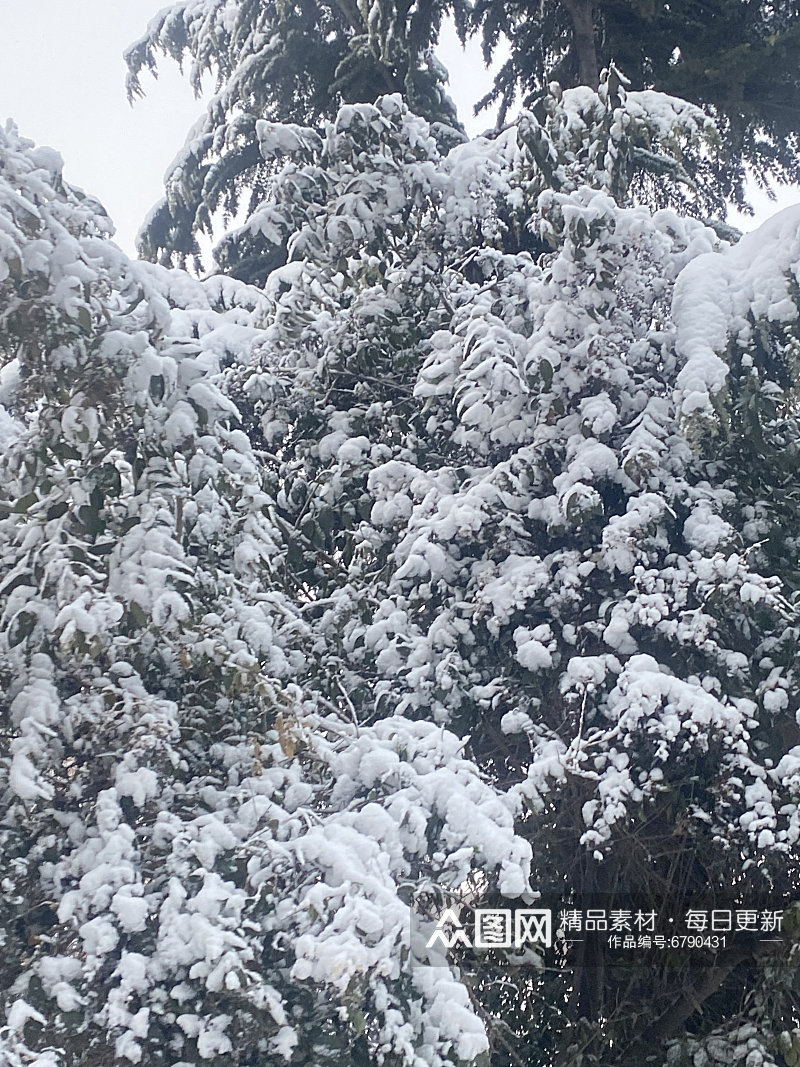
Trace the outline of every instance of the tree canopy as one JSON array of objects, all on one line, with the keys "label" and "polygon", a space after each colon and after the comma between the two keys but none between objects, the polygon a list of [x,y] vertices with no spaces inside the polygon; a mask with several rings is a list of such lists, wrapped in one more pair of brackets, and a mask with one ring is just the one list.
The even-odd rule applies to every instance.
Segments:
[{"label": "tree canopy", "polygon": [[[479,33],[487,63],[503,55],[489,99],[500,101],[500,126],[517,98],[534,110],[553,79],[565,89],[582,85],[597,89],[601,69],[615,67],[631,89],[660,91],[700,106],[714,123],[719,139],[714,151],[686,161],[688,178],[716,188],[715,202],[694,201],[690,209],[700,217],[724,220],[727,200],[746,207],[745,177],[749,171],[759,183],[800,181],[798,126],[800,95],[797,56],[800,51],[800,11],[796,3],[741,3],[737,0],[665,3],[573,0],[537,5],[496,0],[435,0],[411,4],[391,0],[279,3],[269,0],[183,0],[163,10],[128,53],[130,96],[142,93],[141,71],[156,69],[158,53],[190,63],[190,78],[198,93],[205,73],[215,79],[218,90],[167,177],[167,197],[154,211],[142,233],[144,255],[178,263],[197,252],[197,233],[214,233],[213,214],[251,210],[267,193],[272,172],[259,154],[255,125],[259,119],[314,124],[322,115],[330,119],[339,103],[372,102],[378,92],[402,92],[411,108],[432,123],[435,136],[447,146],[464,135],[455,108],[445,92],[447,72],[434,54],[443,17],[453,17],[462,40]],[[219,267],[245,280],[263,283],[268,272],[283,261],[282,254],[227,240],[218,247]],[[657,187],[630,187],[634,201],[667,206]]]},{"label": "tree canopy", "polygon": [[[155,71],[158,53],[191,63],[190,80],[199,95],[204,74],[214,79],[217,91],[167,177],[167,199],[155,209],[143,233],[145,255],[168,262],[197,253],[196,233],[212,230],[212,214],[219,209],[231,215],[249,203],[251,210],[267,191],[272,171],[260,155],[256,129],[258,119],[309,124],[332,117],[339,103],[372,101],[379,92],[402,92],[414,110],[440,125],[440,134],[451,141],[463,135],[454,106],[443,90],[446,72],[433,53],[445,5],[437,0],[413,6],[388,3],[369,7],[352,0],[303,0],[287,3],[258,0],[187,0],[164,9],[150,24],[146,34],[125,53],[129,68],[128,96],[141,95],[141,71]],[[231,274],[261,282],[281,258],[243,253],[230,243],[220,250],[221,265]]]},{"label": "tree canopy", "polygon": [[[160,40],[201,55],[213,38],[231,48],[215,105],[182,154],[189,188],[228,190],[225,156],[253,140],[265,181],[223,243],[218,261],[262,284],[129,259],[113,243],[102,207],[63,180],[60,157],[7,129],[0,134],[0,868],[3,892],[0,1057],[14,1067],[321,1065],[348,1060],[358,1067],[790,1066],[799,1060],[795,911],[800,811],[798,636],[800,209],[790,209],[742,240],[697,218],[719,205],[715,127],[701,106],[646,88],[632,91],[612,66],[591,86],[549,87],[494,135],[469,139],[452,123],[418,114],[397,91],[323,110],[323,93],[289,66],[246,111],[241,88],[262,52],[279,56],[285,24],[258,22],[265,5],[178,3],[155,19],[140,59]],[[641,910],[768,905],[774,920],[726,946],[613,955],[563,940],[523,951],[429,952],[425,908],[602,903],[620,915],[633,897]],[[437,72],[404,51],[389,71]],[[443,9],[419,5],[424,26],[435,27]],[[358,12],[377,35],[382,7]],[[342,78],[343,36],[328,69]],[[276,85],[298,112],[279,112]],[[313,92],[321,112],[302,117]],[[270,19],[301,10],[275,5]]]},{"label": "tree canopy", "polygon": [[491,60],[501,40],[511,53],[498,70],[492,97],[501,99],[505,113],[518,92],[528,106],[551,77],[564,85],[597,84],[600,70],[613,63],[624,73],[635,89],[652,88],[699,104],[713,117],[723,139],[715,161],[720,191],[741,206],[747,200],[743,183],[746,167],[760,183],[800,181],[798,142],[800,111],[800,77],[796,60],[800,46],[800,8],[797,3],[741,3],[736,0],[671,0],[667,3],[650,0],[568,0],[542,5],[494,0],[475,0],[471,25],[480,25],[485,58]]}]

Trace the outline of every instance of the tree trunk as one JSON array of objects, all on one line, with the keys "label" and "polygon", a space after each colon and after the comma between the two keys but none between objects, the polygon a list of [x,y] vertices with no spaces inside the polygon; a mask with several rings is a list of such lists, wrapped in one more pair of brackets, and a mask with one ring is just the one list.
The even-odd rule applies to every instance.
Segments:
[{"label": "tree trunk", "polygon": [[591,0],[561,0],[569,15],[573,25],[575,50],[578,62],[580,83],[587,85],[593,89],[597,89],[599,82],[599,73],[592,15],[592,5]]},{"label": "tree trunk", "polygon": [[715,993],[735,968],[748,959],[763,960],[778,954],[774,944],[768,942],[747,945],[729,953],[715,966],[709,969],[702,981],[696,986],[683,990],[677,997],[674,1004],[647,1028],[643,1034],[628,1051],[622,1061],[623,1067],[637,1067],[646,1062],[648,1052],[653,1052],[666,1041],[676,1036],[692,1014],[702,1010],[705,1001]]}]

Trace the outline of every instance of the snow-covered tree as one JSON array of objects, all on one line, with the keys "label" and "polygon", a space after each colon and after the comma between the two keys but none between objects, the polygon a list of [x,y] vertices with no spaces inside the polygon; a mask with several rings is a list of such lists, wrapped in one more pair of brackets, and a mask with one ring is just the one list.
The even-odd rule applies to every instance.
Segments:
[{"label": "snow-covered tree", "polygon": [[[800,31],[797,4],[717,0],[701,5],[691,2],[652,3],[639,0],[558,0],[540,5],[502,0],[358,0],[291,0],[182,0],[163,9],[127,53],[130,97],[143,93],[142,72],[156,70],[160,55],[187,64],[196,93],[213,80],[217,89],[166,176],[166,196],[152,211],[141,233],[143,255],[167,263],[180,263],[199,252],[198,234],[218,236],[239,213],[249,213],[268,193],[276,168],[260,154],[256,129],[259,119],[313,126],[323,118],[331,119],[341,103],[372,102],[379,93],[401,93],[410,109],[430,121],[435,138],[448,147],[464,136],[454,105],[446,94],[447,72],[435,54],[443,18],[453,18],[462,41],[480,33],[485,60],[496,61],[494,88],[482,103],[497,100],[501,125],[519,100],[534,112],[541,108],[551,78],[565,88],[586,85],[596,90],[602,68],[616,66],[635,89],[663,91],[702,107],[719,131],[715,151],[686,157],[689,176],[714,191],[713,201],[696,201],[692,207],[699,217],[725,218],[726,198],[747,209],[745,179],[748,172],[760,183],[799,181],[797,120],[799,84],[796,59]],[[261,285],[270,271],[285,262],[285,251],[252,241],[243,249],[231,238],[217,249],[218,266],[227,273]],[[658,182],[635,192],[645,203],[665,207]]]},{"label": "snow-covered tree", "polygon": [[2,327],[6,447],[2,480],[2,823],[3,1063],[16,1064],[333,1062],[346,1047],[360,1063],[379,1048],[385,1063],[445,1062],[449,1049],[472,1061],[488,1044],[462,985],[436,986],[429,966],[406,970],[410,907],[403,888],[463,882],[472,869],[498,873],[510,893],[524,890],[529,847],[513,833],[513,810],[461,755],[463,741],[435,724],[389,716],[368,727],[304,684],[319,653],[308,590],[290,561],[292,548],[268,454],[255,451],[223,386],[227,374],[246,358],[268,315],[264,295],[221,277],[200,284],[183,273],[131,262],[107,239],[107,223],[95,204],[63,183],[56,153],[34,149],[10,128],[3,133],[0,208]]},{"label": "snow-covered tree", "polygon": [[[250,211],[267,190],[275,170],[261,156],[255,127],[260,119],[308,124],[332,117],[339,103],[372,102],[378,93],[402,93],[412,109],[437,123],[437,135],[451,142],[463,136],[454,105],[444,91],[446,72],[433,53],[446,4],[436,0],[413,5],[386,0],[366,4],[351,0],[294,0],[276,3],[272,0],[183,0],[164,9],[149,25],[145,34],[125,53],[129,68],[128,92],[131,98],[142,94],[141,72],[156,71],[159,54],[190,64],[190,79],[198,96],[205,77],[214,80],[217,90],[167,175],[165,199],[155,207],[142,232],[143,254],[169,264],[198,253],[197,234],[211,233],[215,211],[233,215],[249,203]],[[268,271],[285,261],[284,255],[243,253],[233,246],[223,252],[223,269],[245,280],[262,283]],[[455,9],[464,16],[465,0],[455,0]]]},{"label": "snow-covered tree", "polygon": [[[498,789],[518,801],[519,829],[533,847],[532,886],[547,893],[639,894],[658,909],[704,894],[718,903],[736,893],[772,892],[780,903],[793,889],[797,836],[794,527],[790,469],[798,438],[794,410],[798,242],[796,213],[731,248],[700,223],[666,210],[620,206],[636,176],[635,149],[647,134],[653,168],[673,171],[676,131],[690,142],[706,131],[701,114],[678,100],[631,92],[607,78],[599,90],[551,91],[543,123],[526,113],[499,138],[478,138],[443,155],[424,124],[388,97],[374,107],[346,107],[325,133],[260,127],[264,154],[292,147],[294,158],[244,229],[289,238],[290,263],[269,278],[273,323],[241,388],[252,403],[249,433],[262,432],[276,455],[286,522],[299,531],[304,581],[324,596],[313,609],[327,644],[323,665],[333,701],[342,687],[359,720],[392,713],[444,723],[469,739],[469,753]],[[793,1010],[786,972],[748,952],[724,959],[698,982],[689,964],[643,967],[635,997],[629,974],[573,961],[576,972],[470,980],[491,1034],[493,1063],[644,1062],[646,1056],[716,1055],[719,1062],[777,1055],[777,1033]],[[523,246],[550,249],[535,259]]]},{"label": "snow-covered tree", "polygon": [[649,88],[675,95],[703,107],[716,119],[722,143],[714,161],[719,190],[742,205],[746,200],[746,167],[760,181],[798,182],[798,115],[800,91],[796,60],[800,34],[800,10],[796,3],[715,1],[699,4],[689,0],[560,0],[535,6],[522,0],[476,0],[467,17],[459,20],[462,39],[479,26],[485,59],[498,59],[493,89],[488,98],[500,101],[503,114],[520,93],[527,107],[552,77],[564,85],[586,84],[596,86],[603,66],[617,64],[637,89]]},{"label": "snow-covered tree", "polygon": [[[2,1054],[11,1065],[327,1063],[412,1067],[782,1063],[800,1051],[788,946],[747,944],[720,958],[649,957],[635,971],[566,949],[559,969],[545,955],[429,958],[411,936],[416,899],[524,902],[597,893],[613,906],[631,894],[658,910],[704,895],[712,904],[769,893],[778,911],[794,890],[800,817],[797,639],[797,381],[800,215],[791,211],[737,244],[693,218],[713,203],[714,132],[702,111],[680,99],[627,90],[613,68],[592,88],[550,89],[495,137],[449,138],[395,94],[342,106],[330,120],[286,122],[261,101],[245,121],[270,177],[227,242],[233,263],[275,254],[263,288],[129,260],[112,244],[99,206],[61,181],[59,159],[6,131],[0,144],[0,345],[5,453],[0,481],[3,915]],[[176,32],[189,9],[214,16],[197,34],[242,31],[244,3],[169,8],[150,35]],[[228,132],[193,154],[222,153]]]}]

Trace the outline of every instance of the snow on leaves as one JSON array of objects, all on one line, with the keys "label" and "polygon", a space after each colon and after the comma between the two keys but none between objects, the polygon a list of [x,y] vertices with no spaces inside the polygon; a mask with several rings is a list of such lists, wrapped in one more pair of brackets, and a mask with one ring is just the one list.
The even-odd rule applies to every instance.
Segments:
[{"label": "snow on leaves", "polygon": [[[347,107],[318,131],[260,119],[253,132],[275,180],[232,240],[284,247],[288,258],[263,289],[130,261],[109,241],[98,207],[62,183],[58,161],[7,130],[0,140],[0,281],[4,402],[11,412],[0,499],[3,746],[4,945],[10,974],[0,1048],[9,1061],[45,1067],[111,1056],[134,1063],[332,1062],[346,1048],[395,1067],[487,1062],[493,1024],[457,972],[408,965],[410,905],[416,891],[471,885],[512,897],[565,884],[577,850],[599,869],[651,861],[648,826],[679,827],[719,883],[733,856],[781,881],[799,836],[797,749],[782,739],[794,722],[796,610],[776,559],[789,558],[787,542],[764,545],[763,485],[739,482],[740,409],[735,391],[717,455],[709,457],[689,416],[723,391],[722,366],[758,370],[763,395],[792,396],[797,226],[787,218],[740,253],[695,219],[633,203],[643,144],[678,163],[678,145],[708,134],[693,109],[653,94],[627,94],[607,77],[599,93],[550,91],[542,116],[527,113],[499,135],[446,149],[396,95]],[[778,415],[753,407],[765,450],[794,432],[787,400]],[[213,25],[234,33],[239,5],[213,6]],[[161,15],[156,32],[173,33],[182,5]]]},{"label": "snow on leaves", "polygon": [[[267,344],[264,297],[242,285],[132,263],[95,233],[99,225],[60,177],[55,157],[37,154],[10,129],[4,136],[3,225],[38,281],[33,298],[51,332],[31,336],[24,318],[7,315],[4,357],[17,361],[25,387],[6,399],[20,424],[3,460],[3,685],[6,698],[3,845],[13,859],[4,882],[4,929],[22,929],[39,908],[52,915],[54,934],[5,943],[9,955],[8,1020],[2,1055],[44,1065],[97,1053],[133,1063],[149,1061],[167,1047],[178,1062],[246,1062],[256,1054],[309,1059],[315,1018],[334,1045],[360,995],[376,1003],[375,1039],[396,1063],[447,1062],[449,1048],[467,1048],[434,982],[421,973],[411,984],[402,969],[411,913],[400,886],[444,880],[456,886],[476,867],[496,873],[505,890],[518,895],[527,884],[530,847],[514,834],[514,807],[482,780],[458,737],[434,725],[389,718],[369,727],[347,722],[293,682],[314,677],[315,637],[303,614],[309,594],[288,596],[282,578],[290,527],[280,516],[286,491],[242,428],[242,414],[227,392],[237,388],[252,343]],[[346,427],[322,456],[358,471],[371,445]],[[61,280],[47,276],[71,257],[83,270],[78,309],[51,297]],[[5,306],[23,300],[28,277],[7,272]],[[474,1017],[471,1053],[487,1047],[482,1025]],[[346,1014],[331,1021],[326,997],[338,995]],[[410,1023],[423,1003],[438,1025]],[[21,200],[36,226],[15,226]],[[81,307],[92,316],[85,329],[78,320]],[[43,258],[25,257],[31,240]]]},{"label": "snow on leaves", "polygon": [[798,316],[796,296],[800,255],[800,212],[794,207],[780,213],[721,255],[699,257],[685,270],[675,290],[676,349],[684,364],[677,378],[682,413],[687,416],[697,414],[714,416],[714,398],[726,388],[728,372],[725,356],[731,341],[747,350],[759,323],[795,323]]}]

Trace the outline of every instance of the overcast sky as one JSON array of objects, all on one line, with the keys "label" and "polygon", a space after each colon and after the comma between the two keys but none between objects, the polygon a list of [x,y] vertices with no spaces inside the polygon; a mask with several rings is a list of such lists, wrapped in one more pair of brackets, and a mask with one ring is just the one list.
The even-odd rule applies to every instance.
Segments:
[{"label": "overcast sky", "polygon": [[[126,102],[123,49],[139,37],[162,4],[155,0],[0,0],[0,122],[12,117],[26,137],[58,149],[65,161],[65,177],[100,198],[117,226],[117,240],[128,252],[133,252],[135,235],[144,216],[162,195],[163,175],[202,108],[174,63],[164,60],[156,82],[145,76],[146,97],[132,107]],[[471,104],[485,92],[489,80],[476,47],[464,58],[452,34],[447,35],[441,57],[451,73],[451,92],[465,120],[471,115]],[[800,191],[784,191],[777,206],[759,197],[759,221],[767,217],[780,207],[800,200]],[[471,123],[473,133],[491,124],[488,116]],[[752,220],[741,220],[739,226],[752,228]]]}]

